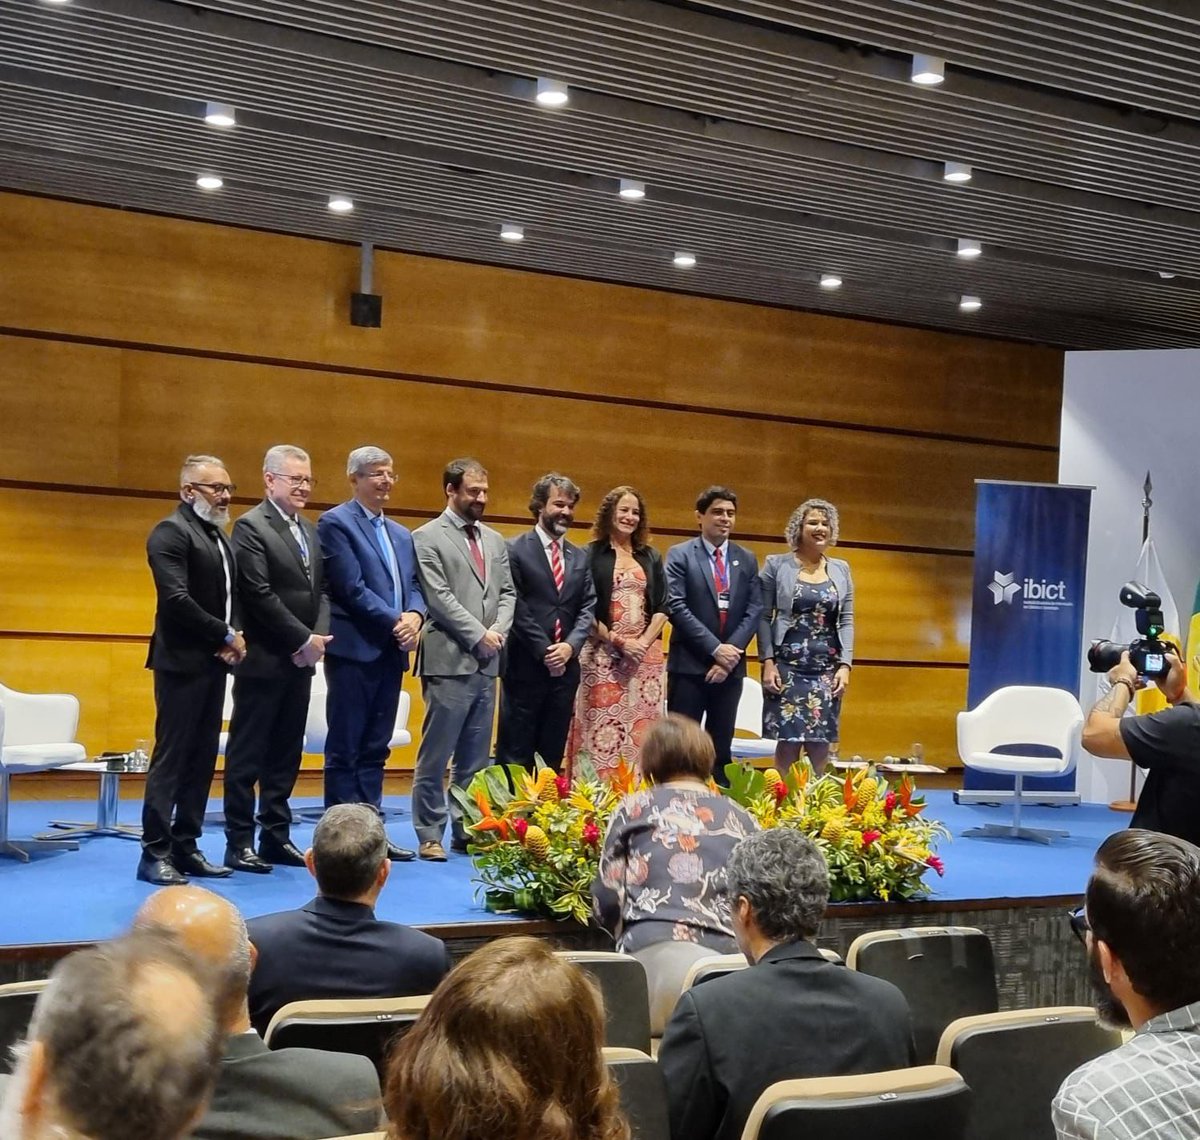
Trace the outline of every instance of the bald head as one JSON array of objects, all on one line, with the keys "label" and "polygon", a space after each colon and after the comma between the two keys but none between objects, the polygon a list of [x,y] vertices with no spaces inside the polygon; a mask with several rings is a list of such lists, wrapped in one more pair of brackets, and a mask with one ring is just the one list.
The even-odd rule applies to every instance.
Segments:
[{"label": "bald head", "polygon": [[134,921],[134,929],[154,928],[169,930],[198,958],[213,969],[220,991],[215,995],[226,1029],[232,1030],[244,1011],[247,991],[253,964],[252,953],[244,920],[234,905],[215,893],[192,885],[163,888],[150,896],[138,911]]}]

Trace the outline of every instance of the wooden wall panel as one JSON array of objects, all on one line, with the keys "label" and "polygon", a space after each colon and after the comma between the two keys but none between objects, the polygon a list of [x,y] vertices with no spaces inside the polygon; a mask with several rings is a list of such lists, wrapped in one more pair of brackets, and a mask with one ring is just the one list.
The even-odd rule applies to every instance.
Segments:
[{"label": "wooden wall panel", "polygon": [[963,669],[861,666],[854,669],[850,689],[845,700],[841,722],[841,755],[847,759],[855,753],[878,760],[885,755],[907,755],[913,743],[921,743],[929,762],[945,766],[958,766],[956,735],[956,713],[966,708],[967,671]]},{"label": "wooden wall panel", "polygon": [[354,329],[347,321],[348,296],[357,283],[357,248],[0,193],[0,324],[77,335],[526,386],[550,392],[573,391],[1055,445],[1061,390],[1061,353],[1053,350],[813,314],[382,252],[376,255],[376,286],[387,298],[388,317],[382,330]]}]

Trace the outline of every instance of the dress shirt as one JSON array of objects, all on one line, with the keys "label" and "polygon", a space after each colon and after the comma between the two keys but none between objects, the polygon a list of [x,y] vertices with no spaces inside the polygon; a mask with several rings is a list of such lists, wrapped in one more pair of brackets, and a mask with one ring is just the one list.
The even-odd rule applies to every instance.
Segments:
[{"label": "dress shirt", "polygon": [[309,570],[310,555],[307,542],[305,538],[297,515],[286,512],[268,496],[265,501],[273,507],[288,526],[294,540],[303,558],[305,569]]},{"label": "dress shirt", "polygon": [[383,512],[373,513],[368,510],[360,503],[355,500],[356,504],[372,527],[372,533],[376,536],[376,547],[386,548],[386,555],[389,571],[393,582],[394,594],[394,604],[399,611],[404,612],[404,596],[394,549],[389,535],[386,530],[386,519],[382,532],[387,541],[383,543],[378,542],[378,534],[374,529],[374,519],[383,517]]},{"label": "dress shirt", "polygon": [[553,571],[552,546],[558,545],[560,557],[565,557],[564,539],[550,534],[542,528],[540,524],[536,524],[534,528],[541,543],[548,564]]}]

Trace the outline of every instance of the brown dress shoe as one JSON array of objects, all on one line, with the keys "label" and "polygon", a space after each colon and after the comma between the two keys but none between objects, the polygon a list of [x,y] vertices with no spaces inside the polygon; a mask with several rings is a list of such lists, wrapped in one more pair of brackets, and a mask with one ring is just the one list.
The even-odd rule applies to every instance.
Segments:
[{"label": "brown dress shoe", "polygon": [[443,862],[447,861],[447,854],[442,844],[436,840],[425,841],[420,843],[418,853],[419,858],[423,860]]}]

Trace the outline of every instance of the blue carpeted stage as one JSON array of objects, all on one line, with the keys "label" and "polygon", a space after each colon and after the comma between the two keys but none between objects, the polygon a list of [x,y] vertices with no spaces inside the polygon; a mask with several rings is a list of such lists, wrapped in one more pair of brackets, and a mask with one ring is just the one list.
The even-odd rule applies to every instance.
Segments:
[{"label": "blue carpeted stage", "polygon": [[[939,850],[947,866],[944,879],[932,879],[940,909],[966,911],[989,905],[1019,906],[1083,893],[1095,849],[1106,835],[1127,825],[1129,817],[1098,806],[1023,809],[1023,823],[1070,830],[1071,836],[1048,847],[1027,842],[961,838],[961,831],[984,822],[1005,822],[1011,808],[955,805],[950,791],[927,791],[930,815],[946,824],[955,838]],[[122,930],[152,888],[134,880],[139,844],[124,838],[95,838],[82,840],[80,850],[41,855],[28,865],[0,858],[0,947],[66,944],[104,939]],[[446,864],[416,863],[397,864],[378,908],[380,917],[429,928],[467,927],[486,922],[510,922],[512,917],[489,915],[475,896],[470,857],[452,854]],[[265,876],[238,874],[227,880],[200,881],[235,901],[248,917],[301,905],[315,892],[304,868],[280,868]],[[49,818],[87,818],[87,801],[64,803],[34,801],[12,803],[11,834],[24,837],[45,829]],[[407,818],[388,822],[389,835],[404,846],[416,846]],[[225,843],[219,829],[209,828],[202,845],[209,858],[219,862]],[[121,802],[121,822],[137,823],[140,801]],[[312,823],[296,825],[292,835],[302,850],[311,838]],[[296,807],[316,805],[314,800],[296,800]]]}]

